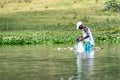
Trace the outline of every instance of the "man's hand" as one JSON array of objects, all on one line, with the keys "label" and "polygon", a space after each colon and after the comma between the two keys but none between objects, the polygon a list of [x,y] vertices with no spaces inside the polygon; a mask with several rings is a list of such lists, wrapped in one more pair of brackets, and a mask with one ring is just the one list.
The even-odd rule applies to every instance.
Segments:
[{"label": "man's hand", "polygon": [[84,39],[83,36],[79,36],[77,39],[77,42],[82,41]]}]

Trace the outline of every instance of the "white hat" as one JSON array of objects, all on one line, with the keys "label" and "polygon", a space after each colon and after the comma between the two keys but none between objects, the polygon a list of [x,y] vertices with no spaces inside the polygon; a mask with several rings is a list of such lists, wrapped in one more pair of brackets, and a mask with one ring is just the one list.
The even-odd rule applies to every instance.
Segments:
[{"label": "white hat", "polygon": [[79,29],[79,26],[82,25],[82,22],[77,22],[76,27],[76,29]]}]

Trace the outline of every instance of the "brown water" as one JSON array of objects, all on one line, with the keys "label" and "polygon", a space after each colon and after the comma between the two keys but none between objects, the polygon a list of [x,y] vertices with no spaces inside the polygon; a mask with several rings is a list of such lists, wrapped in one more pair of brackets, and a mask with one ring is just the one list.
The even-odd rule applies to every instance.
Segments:
[{"label": "brown water", "polygon": [[64,50],[58,51],[57,48],[60,47],[66,47],[69,45],[61,45],[43,46],[39,45],[27,46],[1,46],[0,49],[0,80],[119,80],[120,78],[120,46],[117,44],[114,45],[108,44],[104,45],[99,45],[102,49],[98,51],[95,51],[95,58],[93,59],[80,59],[80,58],[75,56],[74,52],[69,50]]}]

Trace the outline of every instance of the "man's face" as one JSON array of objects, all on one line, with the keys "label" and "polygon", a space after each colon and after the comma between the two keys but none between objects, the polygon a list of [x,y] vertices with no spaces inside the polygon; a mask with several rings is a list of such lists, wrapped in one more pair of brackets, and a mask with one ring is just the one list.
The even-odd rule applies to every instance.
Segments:
[{"label": "man's face", "polygon": [[79,29],[82,29],[84,27],[81,25],[80,24]]}]

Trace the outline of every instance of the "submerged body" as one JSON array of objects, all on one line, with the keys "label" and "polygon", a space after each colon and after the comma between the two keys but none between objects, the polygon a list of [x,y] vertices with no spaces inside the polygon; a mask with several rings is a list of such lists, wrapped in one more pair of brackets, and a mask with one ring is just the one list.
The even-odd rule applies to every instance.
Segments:
[{"label": "submerged body", "polygon": [[[87,48],[88,47],[90,46],[88,46],[86,47],[86,45],[84,46],[82,42],[81,41],[79,42],[74,46],[74,50],[75,54],[81,58],[94,58],[94,50],[91,48]],[[86,51],[88,51],[89,54],[86,53]],[[87,50],[86,50],[86,49],[87,49]]]}]

